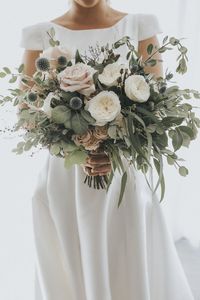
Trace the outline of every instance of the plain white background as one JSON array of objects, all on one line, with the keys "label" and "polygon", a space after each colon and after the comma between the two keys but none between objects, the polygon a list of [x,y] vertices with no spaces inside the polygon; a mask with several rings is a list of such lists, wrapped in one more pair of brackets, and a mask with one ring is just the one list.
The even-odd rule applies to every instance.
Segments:
[{"label": "plain white background", "polygon": [[[32,158],[29,153],[22,156],[17,156],[10,150],[16,145],[17,139],[11,139],[8,135],[4,138],[0,137],[0,255],[0,299],[7,300],[33,300],[34,253],[34,244],[32,231],[31,198],[38,173],[44,161],[46,154],[45,150]],[[178,83],[186,87],[200,89],[198,72],[200,65],[199,57],[200,49],[200,41],[199,30],[200,26],[199,13],[200,5],[198,0],[169,0],[164,2],[157,0],[147,1],[143,0],[137,1],[130,0],[124,1],[112,0],[113,7],[127,12],[156,13],[163,30],[160,40],[166,35],[181,37],[186,37],[185,43],[190,48],[189,57],[190,61],[188,74],[183,77],[177,76]],[[200,161],[199,157],[200,149],[199,138],[192,145],[190,150],[186,149],[179,154],[186,159],[186,165],[190,170],[190,175],[185,178],[179,177],[173,167],[166,166],[166,177],[167,191],[165,200],[162,205],[175,241],[184,236],[189,238],[193,245],[198,245],[200,238],[200,229],[199,213],[200,209],[199,188],[199,169]],[[43,21],[48,21],[65,12],[67,8],[67,0],[52,1],[42,0],[29,1],[21,0],[15,1],[7,0],[0,11],[0,30],[1,44],[0,69],[5,66],[17,67],[21,60],[23,49],[19,48],[22,27]],[[0,126],[13,123],[15,119],[15,113],[9,114],[0,108]],[[174,70],[175,56],[171,54],[163,58],[170,69]],[[5,81],[0,80],[0,94],[4,94],[8,86]],[[200,106],[200,99],[198,105]]]}]

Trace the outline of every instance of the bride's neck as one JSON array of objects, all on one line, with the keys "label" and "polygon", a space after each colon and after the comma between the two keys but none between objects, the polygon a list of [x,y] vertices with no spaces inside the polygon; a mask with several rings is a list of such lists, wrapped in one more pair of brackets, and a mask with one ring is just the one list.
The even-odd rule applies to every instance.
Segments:
[{"label": "bride's neck", "polygon": [[74,1],[73,2],[68,12],[68,15],[72,21],[73,20],[76,23],[80,24],[83,23],[86,25],[87,24],[100,24],[104,23],[104,20],[106,20],[110,14],[112,10],[106,1],[100,1],[96,6],[89,8],[87,8],[83,7]]}]

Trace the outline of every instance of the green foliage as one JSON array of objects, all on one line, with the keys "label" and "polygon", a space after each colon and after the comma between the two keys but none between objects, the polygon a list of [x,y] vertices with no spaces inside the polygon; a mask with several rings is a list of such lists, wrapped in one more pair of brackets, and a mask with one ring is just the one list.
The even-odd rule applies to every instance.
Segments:
[{"label": "green foliage", "polygon": [[75,164],[84,164],[87,157],[88,156],[87,153],[80,150],[76,150],[72,152],[71,152],[65,156],[65,163],[64,163],[66,168],[68,169],[72,167]]},{"label": "green foliage", "polygon": [[63,105],[60,105],[56,106],[56,107],[52,109],[52,119],[55,123],[62,124],[63,124],[71,118],[71,110],[67,107]]},{"label": "green foliage", "polygon": [[[153,191],[155,193],[160,185],[161,191],[161,202],[164,198],[165,186],[163,167],[163,159],[165,158],[168,164],[176,167],[181,176],[186,176],[188,172],[187,168],[179,165],[183,160],[177,154],[182,147],[189,147],[191,142],[196,139],[200,125],[200,121],[191,102],[192,99],[200,99],[200,92],[192,89],[182,89],[171,81],[173,77],[172,72],[166,71],[165,76],[155,79],[152,74],[146,74],[145,68],[154,66],[162,60],[156,59],[156,54],[161,54],[174,49],[178,50],[176,72],[182,74],[187,73],[188,49],[182,44],[181,40],[174,37],[165,36],[160,47],[149,44],[146,50],[148,55],[147,59],[143,61],[129,37],[125,36],[110,45],[89,47],[89,56],[83,54],[77,49],[75,56],[75,63],[84,63],[93,67],[96,71],[93,75],[93,81],[96,91],[88,97],[78,92],[66,92],[61,90],[58,78],[47,78],[42,71],[38,71],[31,77],[24,73],[24,64],[20,65],[14,73],[9,67],[3,67],[0,73],[0,78],[6,78],[10,84],[16,84],[18,77],[27,89],[26,91],[19,88],[8,88],[9,95],[0,95],[0,106],[10,102],[14,106],[24,103],[31,107],[20,109],[18,115],[18,121],[15,125],[14,131],[25,129],[23,139],[12,151],[18,154],[31,150],[35,147],[48,148],[51,154],[64,158],[65,168],[69,168],[76,164],[83,164],[89,152],[85,150],[84,146],[78,146],[73,141],[73,136],[86,133],[88,129],[94,129],[96,121],[85,108],[85,104],[94,96],[103,91],[114,91],[120,99],[122,122],[114,120],[108,123],[107,140],[101,142],[101,147],[107,151],[112,164],[112,171],[109,176],[97,177],[93,180],[94,188],[106,188],[107,192],[116,170],[122,175],[118,204],[118,208],[122,201],[127,181],[127,172],[124,167],[122,157],[126,158],[136,169],[141,171],[146,176],[149,169],[155,168],[159,178]],[[145,103],[137,102],[128,98],[125,91],[125,82],[127,77],[134,74],[143,76],[150,88],[150,97]],[[117,85],[113,86],[106,86],[99,81],[99,76],[107,65],[118,61],[120,57],[117,49],[125,45],[128,50],[125,54],[127,68],[120,72]],[[47,115],[41,108],[50,92],[55,94],[51,102],[51,116]],[[47,33],[50,45],[54,47],[61,44],[56,38],[56,30],[52,27]],[[60,72],[67,66],[73,65],[74,61],[66,61],[66,65],[55,70],[56,74]],[[78,97],[82,103],[80,107],[70,100],[74,97]],[[92,178],[88,176],[86,182],[91,186]],[[52,73],[49,67],[46,72]],[[37,92],[31,89],[33,85]],[[36,97],[29,97],[35,93]]]}]

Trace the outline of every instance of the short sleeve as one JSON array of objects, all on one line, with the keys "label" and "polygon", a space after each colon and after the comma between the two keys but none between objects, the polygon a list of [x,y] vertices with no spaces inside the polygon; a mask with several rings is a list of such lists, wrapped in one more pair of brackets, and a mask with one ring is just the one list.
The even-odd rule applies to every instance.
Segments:
[{"label": "short sleeve", "polygon": [[155,35],[163,32],[158,20],[157,16],[153,14],[139,14],[138,17],[138,41],[144,40],[149,38]]},{"label": "short sleeve", "polygon": [[22,28],[21,35],[20,43],[19,46],[26,49],[27,50],[43,50],[43,43],[41,27],[40,28],[39,24],[34,24],[36,25],[33,25]]}]

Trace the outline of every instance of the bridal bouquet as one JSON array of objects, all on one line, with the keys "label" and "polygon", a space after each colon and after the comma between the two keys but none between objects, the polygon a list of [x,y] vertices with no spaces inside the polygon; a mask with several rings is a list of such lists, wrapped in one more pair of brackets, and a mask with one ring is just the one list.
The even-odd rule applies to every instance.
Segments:
[{"label": "bridal bouquet", "polygon": [[[21,103],[26,103],[25,107],[20,109],[18,113],[18,121],[15,125],[13,131],[24,130],[23,141],[19,142],[13,151],[18,155],[35,147],[48,148],[51,154],[64,158],[65,167],[69,168],[75,164],[83,165],[89,153],[103,149],[111,159],[112,171],[106,176],[86,176],[85,183],[98,189],[103,188],[108,189],[112,181],[116,169],[122,174],[118,208],[122,200],[127,180],[127,172],[124,167],[122,157],[135,167],[146,175],[149,169],[154,166],[158,173],[158,181],[153,192],[161,185],[161,202],[164,195],[165,185],[163,171],[163,159],[178,168],[180,175],[186,176],[188,172],[187,168],[181,165],[182,159],[178,157],[177,152],[182,146],[188,147],[191,141],[195,139],[200,125],[200,120],[196,117],[192,104],[185,102],[191,98],[200,98],[200,93],[195,90],[180,88],[172,83],[173,74],[166,71],[165,76],[157,78],[152,74],[145,74],[145,66],[154,66],[159,62],[154,58],[157,52],[162,53],[177,47],[179,55],[177,59],[178,65],[175,72],[183,74],[187,71],[187,50],[178,39],[165,37],[159,49],[150,44],[147,49],[149,57],[144,61],[137,52],[129,37],[125,36],[111,45],[89,47],[89,55],[82,55],[79,50],[73,51],[60,45],[59,41],[55,39],[55,32],[53,28],[48,32],[50,47],[42,52],[35,63],[37,71],[31,76],[27,76],[24,72],[24,65],[19,66],[17,73],[13,73],[5,66],[0,73],[0,78],[10,76],[9,82],[14,83],[19,77],[24,88],[9,89],[10,96],[1,96],[0,103],[10,102],[15,106]],[[120,54],[117,49],[123,45],[127,50],[125,63],[119,63]]]}]

